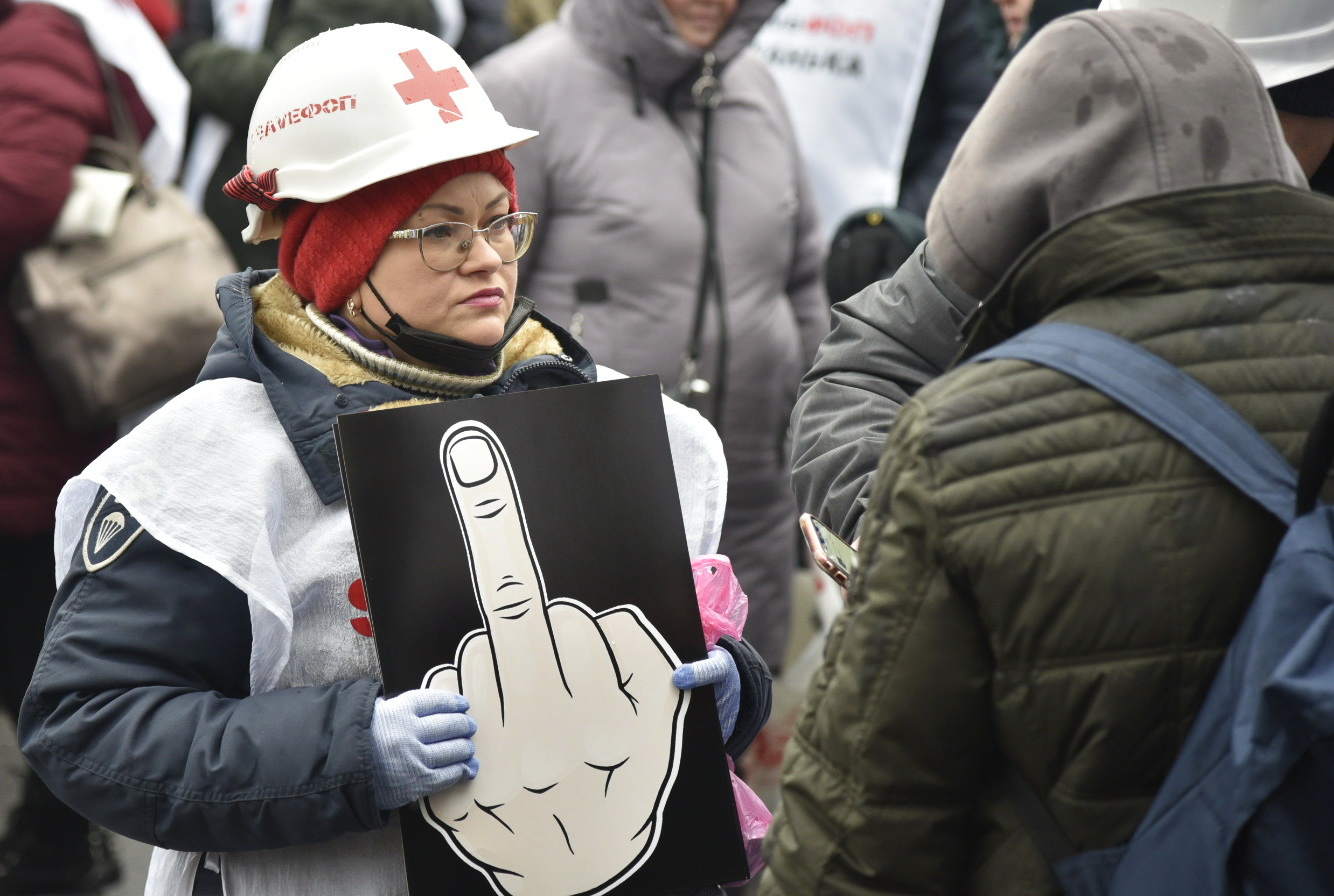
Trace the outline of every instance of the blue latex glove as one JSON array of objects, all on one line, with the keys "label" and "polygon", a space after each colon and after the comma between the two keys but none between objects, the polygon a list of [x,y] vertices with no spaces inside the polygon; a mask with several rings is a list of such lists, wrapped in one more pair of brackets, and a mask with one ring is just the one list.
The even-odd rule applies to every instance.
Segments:
[{"label": "blue latex glove", "polygon": [[393,698],[376,698],[371,726],[374,795],[377,807],[382,811],[398,808],[430,794],[447,788],[466,778],[474,778],[479,770],[470,736],[476,732],[476,721],[463,713],[470,707],[465,697],[447,691],[420,689],[405,692]]},{"label": "blue latex glove", "polygon": [[682,691],[709,684],[715,685],[714,692],[724,742],[731,737],[739,714],[741,692],[740,675],[732,655],[723,648],[715,647],[710,651],[707,659],[685,664],[674,670],[672,681]]}]

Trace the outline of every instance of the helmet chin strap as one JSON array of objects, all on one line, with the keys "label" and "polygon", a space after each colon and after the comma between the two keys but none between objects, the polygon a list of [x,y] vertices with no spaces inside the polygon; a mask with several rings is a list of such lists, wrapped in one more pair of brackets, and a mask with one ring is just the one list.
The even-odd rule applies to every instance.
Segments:
[{"label": "helmet chin strap", "polygon": [[386,326],[389,332],[374,322],[368,313],[365,318],[382,338],[418,360],[445,368],[461,366],[473,366],[494,361],[508,342],[528,318],[534,308],[534,302],[529,298],[516,296],[512,310],[500,339],[490,346],[479,345],[411,326],[389,307],[368,276],[365,283],[389,316]]}]

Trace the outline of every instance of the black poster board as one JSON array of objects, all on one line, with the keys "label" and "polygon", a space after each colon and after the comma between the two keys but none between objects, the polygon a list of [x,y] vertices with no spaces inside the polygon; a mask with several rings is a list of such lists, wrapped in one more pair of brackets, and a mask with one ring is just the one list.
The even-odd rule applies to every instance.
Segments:
[{"label": "black poster board", "polygon": [[409,885],[414,896],[446,892],[454,896],[591,896],[603,893],[664,896],[745,878],[746,865],[711,688],[684,699],[670,684],[670,667],[705,655],[657,377],[641,377],[342,416],[335,430],[386,696],[428,685],[463,690],[477,719],[478,778],[400,811]]}]

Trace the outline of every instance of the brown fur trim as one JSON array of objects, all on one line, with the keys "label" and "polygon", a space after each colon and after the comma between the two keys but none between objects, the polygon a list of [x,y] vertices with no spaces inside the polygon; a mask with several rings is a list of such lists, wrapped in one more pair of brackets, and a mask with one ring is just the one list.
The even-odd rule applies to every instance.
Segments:
[{"label": "brown fur trim", "polygon": [[251,290],[254,307],[255,324],[281,349],[306,362],[326,376],[333,385],[340,387],[364,383],[376,379],[372,373],[357,363],[336,343],[312,324],[305,314],[304,302],[280,274]]},{"label": "brown fur trim", "polygon": [[[279,273],[251,290],[256,326],[283,350],[306,362],[326,376],[331,384],[340,387],[380,380],[379,376],[356,362],[341,346],[311,323],[305,312],[305,302]],[[510,340],[503,355],[506,370],[520,362],[546,354],[558,355],[563,352],[559,340],[536,320],[529,319]]]},{"label": "brown fur trim", "polygon": [[522,361],[546,354],[560,355],[563,350],[557,338],[537,321],[530,319],[515,333],[507,347],[506,356],[506,369]]},{"label": "brown fur trim", "polygon": [[397,400],[389,402],[369,408],[368,410],[374,411],[394,409],[414,406],[435,404],[445,400],[441,398],[416,398],[412,399]]}]

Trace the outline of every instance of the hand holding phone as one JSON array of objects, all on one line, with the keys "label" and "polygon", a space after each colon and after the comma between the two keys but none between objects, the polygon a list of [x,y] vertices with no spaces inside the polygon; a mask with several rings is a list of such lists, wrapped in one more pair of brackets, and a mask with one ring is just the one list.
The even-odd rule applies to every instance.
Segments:
[{"label": "hand holding phone", "polygon": [[857,551],[824,523],[809,513],[803,513],[799,518],[799,525],[804,535],[813,559],[817,566],[828,574],[842,587],[847,587],[857,567],[858,559]]}]

